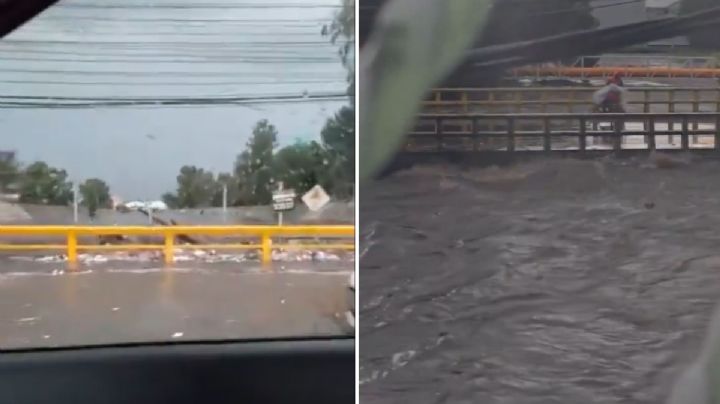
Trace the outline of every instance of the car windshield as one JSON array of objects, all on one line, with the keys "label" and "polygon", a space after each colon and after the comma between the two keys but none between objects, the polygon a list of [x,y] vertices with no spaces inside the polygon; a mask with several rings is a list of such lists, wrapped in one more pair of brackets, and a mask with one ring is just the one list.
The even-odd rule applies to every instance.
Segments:
[{"label": "car windshield", "polygon": [[241,0],[195,0],[119,1],[61,0],[0,40],[0,289],[0,349],[142,342],[352,335],[347,296],[354,264],[354,105],[351,101],[355,2],[339,0]]}]

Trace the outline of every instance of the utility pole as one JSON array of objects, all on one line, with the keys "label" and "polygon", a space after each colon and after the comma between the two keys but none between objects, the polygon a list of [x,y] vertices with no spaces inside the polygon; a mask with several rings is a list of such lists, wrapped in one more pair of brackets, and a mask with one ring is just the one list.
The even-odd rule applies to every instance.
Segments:
[{"label": "utility pole", "polygon": [[79,192],[77,184],[73,184],[73,219],[75,224],[77,224],[79,219],[79,214],[78,209],[79,203],[78,198]]},{"label": "utility pole", "polygon": [[222,205],[223,222],[227,223],[227,199],[228,193],[227,184],[223,184]]},{"label": "utility pole", "polygon": [[[278,214],[278,226],[282,226],[283,224],[283,211],[279,211]],[[283,191],[284,184],[283,181],[280,181],[278,185],[278,191]]]}]

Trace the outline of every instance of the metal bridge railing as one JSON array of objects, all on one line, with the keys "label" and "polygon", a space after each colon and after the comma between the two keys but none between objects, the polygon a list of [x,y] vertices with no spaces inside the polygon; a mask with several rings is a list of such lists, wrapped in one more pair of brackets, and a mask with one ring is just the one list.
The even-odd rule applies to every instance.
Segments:
[{"label": "metal bridge railing", "polygon": [[[0,243],[0,251],[34,251],[65,250],[69,264],[76,264],[78,260],[78,251],[126,251],[159,250],[163,252],[165,262],[169,264],[174,262],[175,249],[182,246],[175,241],[179,237],[192,235],[197,236],[244,238],[254,238],[257,242],[250,244],[229,243],[221,244],[202,244],[192,245],[192,249],[255,249],[261,251],[261,261],[266,264],[272,262],[272,252],[273,248],[292,249],[331,250],[335,249],[354,250],[354,226],[44,226],[40,225],[24,226],[0,226],[0,239],[14,236],[30,237],[48,237],[59,238],[63,242],[54,244],[32,243]],[[80,244],[81,239],[104,236],[140,236],[162,238],[163,244],[144,243],[110,244]],[[341,239],[345,242],[329,244],[274,244],[272,239],[280,237],[286,239],[323,238],[336,240]]]},{"label": "metal bridge railing", "polygon": [[[423,105],[423,111],[427,113],[523,113],[537,112],[574,113],[590,112],[593,105],[592,94],[599,89],[595,87],[516,87],[512,88],[438,88],[433,90]],[[674,87],[629,87],[627,95],[631,112],[720,112],[720,88]]]},{"label": "metal bridge railing", "polygon": [[712,67],[668,67],[624,66],[582,67],[556,66],[526,66],[509,70],[509,76],[517,78],[522,77],[546,78],[549,77],[574,77],[578,78],[607,77],[620,71],[625,77],[644,78],[720,78],[720,69]]},{"label": "metal bridge railing", "polygon": [[[681,138],[677,150],[704,149],[710,148],[720,152],[720,113],[598,114],[587,113],[577,114],[556,114],[527,113],[523,114],[423,114],[419,115],[414,128],[408,135],[404,151],[478,151],[483,148],[496,151],[515,152],[520,145],[526,150],[550,151],[555,150],[588,150],[588,139],[610,143],[610,148],[617,151],[626,148],[623,141],[631,137],[640,137],[643,141],[630,147],[636,149],[657,150],[657,136],[668,136],[668,143],[673,144],[675,136]],[[561,140],[561,149],[553,149],[553,140]],[[702,137],[711,137],[712,143],[708,144],[700,141]],[[570,138],[576,139],[577,143],[573,145],[562,141]]]},{"label": "metal bridge railing", "polygon": [[693,56],[646,54],[605,54],[601,55],[590,55],[578,57],[570,66],[579,67],[625,67],[629,66],[638,67],[666,67],[670,68],[674,67],[691,68],[713,68],[718,66],[718,59],[713,56]]}]

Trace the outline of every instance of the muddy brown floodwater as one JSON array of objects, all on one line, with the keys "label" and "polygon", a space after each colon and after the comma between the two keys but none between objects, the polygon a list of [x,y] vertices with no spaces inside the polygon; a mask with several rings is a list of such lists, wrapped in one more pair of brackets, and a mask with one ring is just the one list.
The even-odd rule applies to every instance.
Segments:
[{"label": "muddy brown floodwater", "polygon": [[661,403],[668,395],[672,382],[697,353],[711,312],[720,297],[720,163],[713,161],[693,161],[689,157],[667,169],[658,169],[655,158],[607,159],[595,161],[555,160],[536,161],[506,168],[468,169],[428,166],[403,171],[364,187],[361,197],[360,319],[361,399],[364,403],[481,403],[485,404],[562,403]]},{"label": "muddy brown floodwater", "polygon": [[131,263],[108,262],[98,266],[89,266],[74,272],[54,268],[57,264],[5,261],[0,261],[0,349],[144,342],[271,338],[351,335],[345,314],[348,278],[353,266],[352,262],[316,263],[275,263],[273,268],[265,270],[256,263],[197,264],[175,269],[144,267]]}]

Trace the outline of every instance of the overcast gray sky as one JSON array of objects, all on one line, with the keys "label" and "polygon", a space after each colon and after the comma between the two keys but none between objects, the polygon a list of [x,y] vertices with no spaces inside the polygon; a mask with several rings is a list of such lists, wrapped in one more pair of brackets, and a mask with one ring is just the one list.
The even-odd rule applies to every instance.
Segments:
[{"label": "overcast gray sky", "polygon": [[[319,33],[339,9],[340,0],[63,0],[0,42],[0,98],[10,96],[123,97],[263,96],[343,93],[346,74],[337,56],[337,48]],[[266,117],[279,128],[281,145],[299,139],[316,140],[326,119],[347,102],[343,98],[331,101],[300,100],[296,102],[225,106],[95,108],[90,109],[0,108],[0,149],[16,150],[22,162],[41,160],[66,169],[76,182],[94,176],[106,179],[115,193],[126,199],[150,199],[175,188],[175,177],[181,164],[193,164],[216,171],[230,171],[236,155],[241,151],[255,122]]]}]

